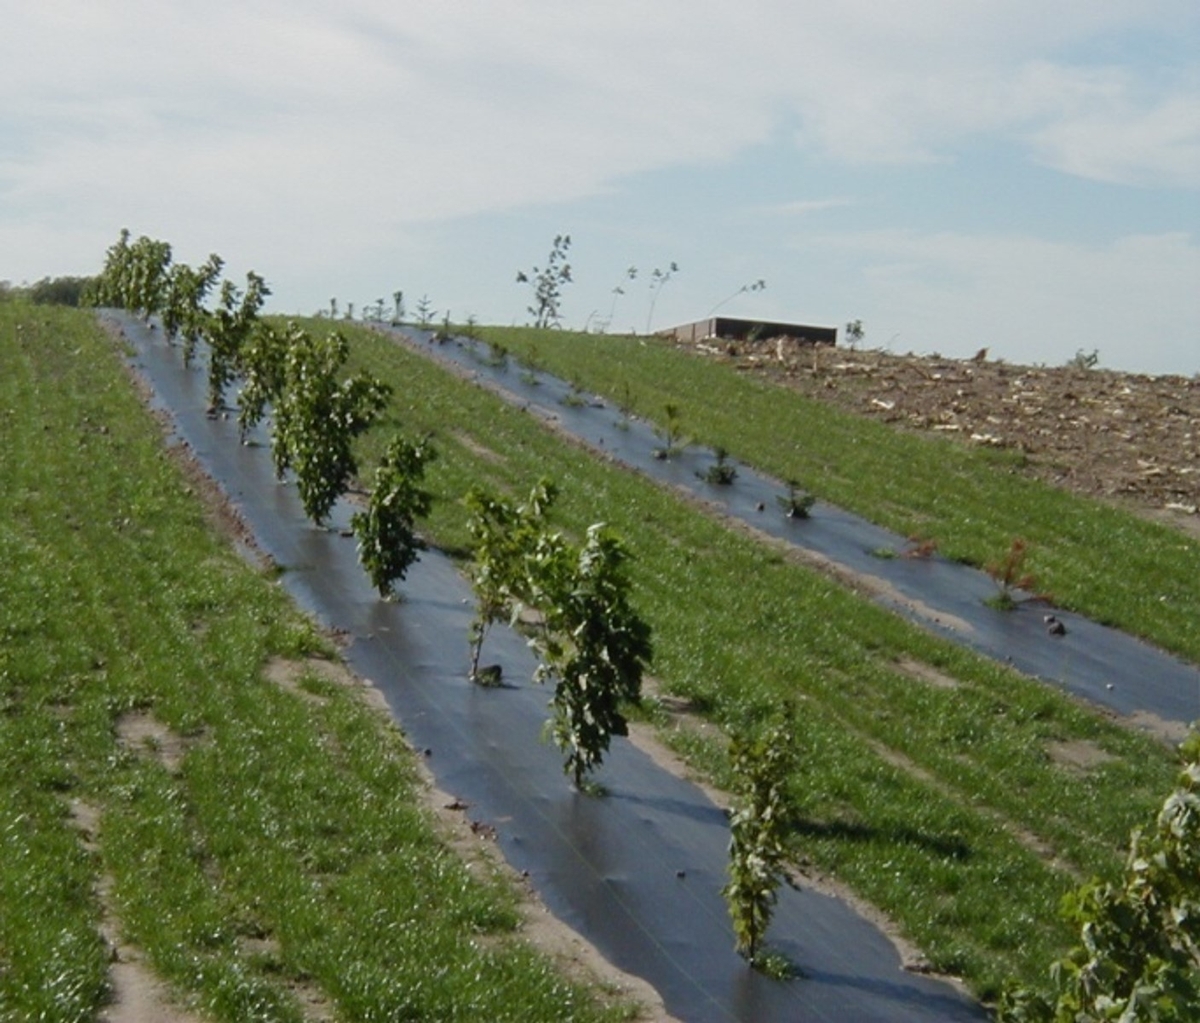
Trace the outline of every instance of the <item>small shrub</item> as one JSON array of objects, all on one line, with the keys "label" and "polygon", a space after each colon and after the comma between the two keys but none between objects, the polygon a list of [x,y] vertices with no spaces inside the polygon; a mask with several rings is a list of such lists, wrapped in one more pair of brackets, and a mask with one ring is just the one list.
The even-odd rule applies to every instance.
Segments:
[{"label": "small shrub", "polygon": [[787,483],[788,491],[787,496],[777,495],[777,501],[788,518],[808,518],[816,497],[800,490],[800,485],[797,481],[789,479]]},{"label": "small shrub", "polygon": [[1033,574],[1025,570],[1025,564],[1029,550],[1027,543],[1022,538],[1018,537],[1013,539],[1009,549],[1002,558],[985,566],[985,571],[991,576],[998,586],[998,593],[987,601],[989,605],[1002,610],[1011,610],[1017,606],[1016,590],[1033,590],[1036,584]]},{"label": "small shrub", "polygon": [[715,449],[717,461],[703,473],[697,472],[697,476],[709,484],[725,486],[732,484],[737,476],[737,468],[727,461],[728,453],[722,446]]},{"label": "small shrub", "polygon": [[666,419],[665,427],[655,432],[664,442],[664,446],[654,452],[654,457],[661,460],[668,459],[677,453],[682,444],[681,412],[677,403],[667,402],[664,408]]}]

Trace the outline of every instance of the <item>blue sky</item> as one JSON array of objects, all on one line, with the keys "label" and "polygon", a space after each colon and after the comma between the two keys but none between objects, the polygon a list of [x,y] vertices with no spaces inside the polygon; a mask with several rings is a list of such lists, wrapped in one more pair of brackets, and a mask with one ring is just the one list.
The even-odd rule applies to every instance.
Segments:
[{"label": "blue sky", "polygon": [[[555,234],[570,233],[575,282],[563,292],[566,326],[594,325],[616,307],[611,329],[647,329],[650,271],[676,262],[680,269],[658,296],[652,328],[721,312],[830,325],[862,319],[868,346],[968,357],[982,347],[1010,362],[1062,364],[1078,350],[1098,351],[1102,365],[1147,372],[1200,373],[1200,5],[1193,0],[608,0],[604,3],[459,0],[211,0],[204,5],[0,0],[0,280],[95,272],[122,227],[172,242],[178,260],[197,263],[216,250],[236,276],[254,268],[271,282],[274,312],[314,312],[334,298],[360,307],[399,289],[461,319],[523,323],[529,298],[515,272],[543,265]],[[759,278],[766,289],[737,294]]]}]

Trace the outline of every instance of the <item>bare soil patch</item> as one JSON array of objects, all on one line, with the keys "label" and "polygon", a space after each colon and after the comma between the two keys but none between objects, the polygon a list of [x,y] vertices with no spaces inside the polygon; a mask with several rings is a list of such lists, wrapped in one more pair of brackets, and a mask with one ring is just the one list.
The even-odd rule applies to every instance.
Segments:
[{"label": "bare soil patch", "polygon": [[911,659],[906,658],[892,664],[896,669],[920,681],[935,687],[945,689],[956,689],[963,685],[960,681],[938,670],[930,665]]},{"label": "bare soil patch", "polygon": [[451,437],[469,451],[484,460],[493,464],[504,464],[507,460],[504,456],[485,446],[464,431],[456,431],[451,434]]},{"label": "bare soil patch", "polygon": [[1094,743],[1086,740],[1054,741],[1046,745],[1047,752],[1053,762],[1070,770],[1080,773],[1086,773],[1117,758]]},{"label": "bare soil patch", "polygon": [[179,769],[186,751],[186,741],[166,725],[147,712],[130,712],[121,716],[116,723],[117,738],[120,745],[133,752],[154,757],[171,773],[176,773]]},{"label": "bare soil patch", "polygon": [[1050,484],[1113,503],[1200,536],[1200,377],[1137,375],[1098,368],[1022,366],[989,359],[985,348],[975,359],[963,360],[799,344],[772,339],[758,342],[711,342],[680,346],[732,364],[740,371],[790,387],[810,398],[911,431],[934,433],[969,444],[1016,450],[1025,457],[1024,472]]}]

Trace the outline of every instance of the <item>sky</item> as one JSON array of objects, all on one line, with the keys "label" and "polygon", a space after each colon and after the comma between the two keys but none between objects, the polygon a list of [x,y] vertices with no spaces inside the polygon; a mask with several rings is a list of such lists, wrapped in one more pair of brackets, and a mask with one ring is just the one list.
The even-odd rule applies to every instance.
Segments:
[{"label": "sky", "polygon": [[[545,266],[555,236],[569,234],[572,282],[561,291],[564,327],[646,332],[715,313],[832,326],[862,320],[865,347],[968,358],[982,348],[1011,363],[1055,365],[1094,351],[1105,368],[1200,375],[1200,5],[1194,0],[532,0],[208,0],[200,5],[128,0],[0,0],[0,281],[96,273],[121,229],[171,242],[176,261],[197,264],[217,251],[235,280],[254,269],[272,286],[268,311],[293,314],[364,306],[402,291],[410,310],[423,295],[440,316],[503,324],[528,322],[532,290],[516,274]],[[652,272],[679,267],[656,292]]]}]

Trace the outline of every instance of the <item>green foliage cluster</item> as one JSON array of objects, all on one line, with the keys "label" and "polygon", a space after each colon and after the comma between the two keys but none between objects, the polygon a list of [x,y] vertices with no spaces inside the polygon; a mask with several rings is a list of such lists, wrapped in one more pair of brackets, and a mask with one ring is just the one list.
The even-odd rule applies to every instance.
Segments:
[{"label": "green foliage cluster", "polygon": [[187,264],[177,263],[171,267],[168,276],[167,298],[162,313],[163,327],[170,340],[182,337],[185,364],[191,364],[196,346],[206,333],[208,316],[204,303],[209,293],[217,286],[224,263],[220,256],[211,253],[207,261],[199,268],[193,268]]},{"label": "green foliage cluster", "polygon": [[479,663],[483,642],[491,626],[506,619],[514,623],[523,606],[533,606],[527,562],[530,554],[547,530],[546,518],[559,493],[552,482],[542,479],[534,485],[525,501],[517,506],[475,485],[469,489],[464,500],[469,516],[467,524],[473,547],[470,575],[476,601],[476,614],[471,625],[471,655],[470,678],[482,682]]},{"label": "green foliage cluster", "polygon": [[105,264],[88,297],[91,305],[123,308],[145,317],[155,315],[164,309],[170,284],[171,247],[168,243],[142,236],[130,244],[130,230],[122,229],[118,241],[107,250]]},{"label": "green foliage cluster", "polygon": [[16,296],[27,297],[29,301],[36,305],[54,305],[76,307],[84,303],[86,295],[93,286],[93,277],[61,276],[59,277],[45,277],[24,288],[14,289],[7,288],[7,282],[0,282],[0,301],[4,298],[6,293],[15,292]]},{"label": "green foliage cluster", "polygon": [[345,492],[358,467],[353,447],[353,440],[369,428],[386,405],[392,389],[364,372],[340,381],[339,376],[348,357],[348,343],[344,335],[335,332],[321,339],[299,331],[293,333],[283,361],[283,389],[276,402],[272,438],[272,452],[276,471],[281,477],[289,467],[295,470],[299,492],[306,514],[319,525],[325,520],[337,499]]},{"label": "green foliage cluster", "polygon": [[654,457],[661,459],[668,459],[679,452],[684,443],[682,423],[682,414],[680,405],[675,402],[667,402],[664,406],[665,420],[661,428],[655,431],[663,442],[663,447],[655,450]]},{"label": "green foliage cluster", "polygon": [[601,523],[591,524],[580,547],[548,527],[547,515],[558,494],[553,484],[541,479],[523,503],[516,506],[477,487],[468,492],[469,528],[474,544],[471,574],[478,609],[471,627],[471,678],[485,681],[479,662],[482,642],[490,625],[507,617],[513,623],[526,608],[536,614],[532,643],[540,658],[537,681],[554,683],[550,733],[565,755],[564,769],[582,789],[586,775],[600,765],[614,735],[628,734],[621,704],[639,701],[643,671],[652,654],[649,626],[637,615],[630,602],[631,584],[625,568],[627,553],[619,539]]},{"label": "green foliage cluster", "polygon": [[1023,989],[1007,996],[999,1014],[1003,1023],[1189,1023],[1200,1007],[1200,734],[1194,733],[1181,749],[1185,762],[1174,791],[1167,798],[1150,831],[1134,831],[1121,880],[1114,882],[1090,881],[1064,900],[1063,913],[1068,922],[1079,930],[1080,942],[1068,955],[1054,964],[1051,974],[1056,991],[1053,1000]]},{"label": "green foliage cluster", "polygon": [[206,319],[206,332],[209,348],[209,407],[215,412],[222,403],[225,389],[238,375],[242,368],[244,351],[252,334],[260,328],[258,314],[269,292],[262,277],[252,271],[247,274],[247,284],[243,292],[228,280],[222,282],[218,307]]},{"label": "green foliage cluster", "polygon": [[778,886],[787,878],[788,838],[791,817],[787,793],[787,783],[795,767],[789,716],[755,736],[734,734],[729,753],[736,801],[730,819],[730,851],[729,880],[722,892],[730,910],[738,951],[753,965],[758,965],[764,938],[776,903]]},{"label": "green foliage cluster", "polygon": [[351,519],[351,526],[357,536],[360,562],[382,597],[392,596],[395,582],[402,580],[424,546],[416,533],[416,520],[429,514],[432,504],[432,493],[421,485],[427,464],[436,457],[436,450],[425,441],[414,442],[398,435],[391,439],[375,471],[373,486],[365,509],[354,514]]},{"label": "green foliage cluster", "polygon": [[584,544],[577,548],[563,540],[559,533],[544,538],[533,553],[532,571],[535,606],[542,612],[542,624],[535,634],[535,645],[542,659],[537,680],[554,682],[552,736],[566,756],[564,769],[581,789],[586,775],[600,765],[613,735],[628,735],[622,704],[639,702],[643,672],[652,655],[651,630],[630,604],[630,582],[624,567],[628,554],[618,538],[603,523],[589,526]]}]

